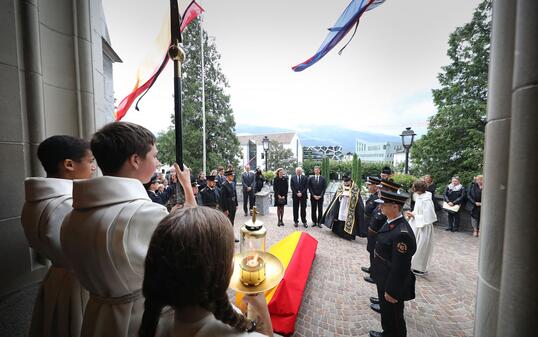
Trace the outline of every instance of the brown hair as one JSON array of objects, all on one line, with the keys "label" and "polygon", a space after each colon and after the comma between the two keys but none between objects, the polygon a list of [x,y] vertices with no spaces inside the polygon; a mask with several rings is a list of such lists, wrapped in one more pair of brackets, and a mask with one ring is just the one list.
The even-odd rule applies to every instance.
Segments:
[{"label": "brown hair", "polygon": [[145,297],[145,308],[139,332],[140,337],[154,337],[161,310],[167,305],[177,309],[189,306],[199,306],[213,313],[217,319],[241,331],[245,331],[249,324],[245,317],[234,310],[230,303],[226,292],[233,272],[232,265],[234,250],[234,238],[233,229],[227,217],[221,212],[205,207],[188,207],[173,212],[164,218],[157,227],[151,239],[146,259],[143,286],[143,293]]},{"label": "brown hair", "polygon": [[425,193],[427,189],[427,185],[425,181],[423,180],[417,180],[412,184],[412,188],[414,192],[418,192]]},{"label": "brown hair", "polygon": [[113,122],[106,125],[94,134],[91,140],[91,149],[99,167],[102,171],[104,175],[112,175],[118,172],[131,155],[136,154],[144,159],[156,141],[155,136],[147,129],[137,124],[126,122]]}]

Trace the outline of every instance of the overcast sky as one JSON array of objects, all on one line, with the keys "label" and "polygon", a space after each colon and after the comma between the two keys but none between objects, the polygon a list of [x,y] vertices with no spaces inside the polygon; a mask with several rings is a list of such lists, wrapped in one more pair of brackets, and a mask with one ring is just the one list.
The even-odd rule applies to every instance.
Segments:
[{"label": "overcast sky", "polygon": [[[350,34],[319,62],[300,73],[292,72],[291,67],[307,59],[315,53],[328,31],[351,0],[273,0],[267,1],[245,0],[199,0],[199,4],[204,8],[203,27],[214,40],[221,57],[222,69],[230,84],[229,92],[237,125],[265,125],[303,130],[315,125],[335,125],[357,130],[397,135],[408,125],[420,134],[426,131],[427,118],[435,113],[430,90],[438,86],[437,75],[449,61],[446,53],[449,34],[470,20],[479,0],[390,0],[363,15],[355,37],[340,56],[337,51],[349,40]],[[141,73],[148,73],[162,59],[162,42],[155,41],[161,29],[168,26],[169,0],[102,0],[113,47],[124,62],[114,65],[114,91],[118,102],[132,90],[138,69],[142,64]],[[169,116],[173,111],[171,65],[141,103],[141,111],[131,110],[124,119],[141,124],[157,132],[169,126]],[[190,1],[179,0],[180,12]]]}]

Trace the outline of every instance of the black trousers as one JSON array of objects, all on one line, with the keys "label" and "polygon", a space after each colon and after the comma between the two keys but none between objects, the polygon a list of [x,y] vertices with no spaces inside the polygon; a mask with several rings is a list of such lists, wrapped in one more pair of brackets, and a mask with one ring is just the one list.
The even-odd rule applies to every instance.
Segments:
[{"label": "black trousers", "polygon": [[[255,198],[254,189],[253,189],[249,192],[243,190],[243,204],[244,212],[245,214],[249,214],[249,210],[251,210],[255,204]],[[247,209],[247,202],[249,203],[249,207]]]},{"label": "black trousers", "polygon": [[311,199],[311,217],[313,224],[320,223],[323,211],[323,197],[318,200],[315,200],[312,196]]},{"label": "black trousers", "polygon": [[298,223],[299,207],[300,207],[301,222],[303,223],[307,223],[306,216],[306,212],[307,200],[305,196],[303,196],[299,198],[295,196],[292,198],[293,202],[293,215],[294,223]]},{"label": "black trousers", "polygon": [[460,221],[460,215],[461,214],[457,213],[448,212],[448,216],[449,228],[452,229],[457,230],[459,229]]},{"label": "black trousers", "polygon": [[232,224],[233,225],[234,225],[234,221],[236,212],[236,209],[232,209],[234,210],[229,210],[228,217],[229,219]]},{"label": "black trousers", "polygon": [[378,297],[380,301],[381,317],[381,323],[383,331],[383,337],[406,337],[407,335],[406,325],[404,317],[404,301],[398,301],[397,303],[393,304],[385,300],[384,296],[385,290],[377,284]]}]

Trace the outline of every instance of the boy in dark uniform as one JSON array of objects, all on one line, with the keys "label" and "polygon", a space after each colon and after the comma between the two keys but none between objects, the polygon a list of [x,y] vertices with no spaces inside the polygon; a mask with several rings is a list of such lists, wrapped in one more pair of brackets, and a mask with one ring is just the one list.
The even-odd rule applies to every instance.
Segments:
[{"label": "boy in dark uniform", "polygon": [[206,177],[207,181],[206,186],[200,191],[201,201],[201,205],[216,209],[219,204],[219,194],[218,190],[216,186],[215,176],[211,175]]},{"label": "boy in dark uniform", "polygon": [[373,263],[371,267],[371,273],[376,283],[380,303],[382,332],[372,331],[368,332],[370,337],[407,337],[406,325],[404,317],[404,302],[415,298],[415,277],[411,270],[411,259],[416,250],[416,240],[412,229],[401,213],[402,207],[410,195],[381,190],[379,199],[375,202],[380,204],[381,212],[387,217],[387,221],[378,232],[375,246]]},{"label": "boy in dark uniform", "polygon": [[[370,266],[372,266],[374,258],[374,252],[376,241],[376,237],[378,232],[388,219],[381,211],[380,204],[374,202],[376,206],[372,212],[371,220],[368,228],[367,249],[370,255]],[[374,201],[377,200],[379,196],[379,191],[383,190],[388,191],[397,192],[402,186],[390,180],[375,178],[372,182],[379,181],[377,186],[378,192],[374,194]],[[379,298],[375,297],[370,297],[370,305],[371,309],[379,313],[381,311],[379,303]],[[373,276],[364,276],[364,280],[370,283],[374,284],[376,283]],[[364,271],[365,268],[360,268]],[[371,268],[368,268],[369,273]]]},{"label": "boy in dark uniform", "polygon": [[237,199],[237,195],[235,187],[233,183],[234,177],[234,171],[229,169],[225,172],[226,180],[222,185],[220,199],[220,208],[229,219],[232,224],[234,224],[235,215],[238,204]]}]

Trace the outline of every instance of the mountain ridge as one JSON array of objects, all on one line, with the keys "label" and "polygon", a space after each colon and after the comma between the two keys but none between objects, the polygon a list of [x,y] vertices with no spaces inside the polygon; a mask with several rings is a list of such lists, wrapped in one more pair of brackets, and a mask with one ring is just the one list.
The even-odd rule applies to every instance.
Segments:
[{"label": "mountain ridge", "polygon": [[262,126],[240,125],[236,125],[236,135],[244,135],[253,134],[295,132],[299,134],[303,146],[328,146],[341,145],[344,153],[355,151],[356,140],[359,139],[369,142],[401,142],[400,136],[394,136],[383,134],[358,131],[345,128],[335,127],[312,127],[306,130],[297,130]]}]

